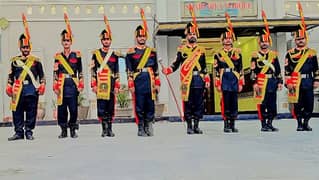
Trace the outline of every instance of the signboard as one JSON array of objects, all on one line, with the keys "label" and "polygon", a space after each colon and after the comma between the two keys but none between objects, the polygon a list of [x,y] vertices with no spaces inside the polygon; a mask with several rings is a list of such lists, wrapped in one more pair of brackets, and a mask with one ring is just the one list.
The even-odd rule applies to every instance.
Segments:
[{"label": "signboard", "polygon": [[201,18],[214,17],[212,18],[224,17],[226,11],[230,16],[237,17],[257,17],[257,0],[198,0],[188,1],[184,0],[181,5],[182,5],[181,17],[184,18],[188,18],[190,17],[189,10],[188,11],[189,4],[193,4],[194,10],[195,8],[196,17]]}]

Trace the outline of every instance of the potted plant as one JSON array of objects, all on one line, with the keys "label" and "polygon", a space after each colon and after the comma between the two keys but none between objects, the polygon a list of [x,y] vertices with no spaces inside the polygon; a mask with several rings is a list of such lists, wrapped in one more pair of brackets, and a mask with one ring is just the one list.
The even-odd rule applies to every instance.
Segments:
[{"label": "potted plant", "polygon": [[132,115],[132,108],[130,108],[130,104],[131,100],[129,94],[128,88],[124,85],[122,85],[119,91],[119,92],[116,97],[116,102],[117,104],[116,109],[115,116],[126,117],[131,117]]},{"label": "potted plant", "polygon": [[51,102],[51,106],[53,113],[53,120],[57,120],[57,108],[56,99],[52,99]]},{"label": "potted plant", "polygon": [[78,120],[80,120],[87,119],[89,108],[89,103],[85,96],[84,97],[84,93],[80,93],[78,97]]},{"label": "potted plant", "polygon": [[46,114],[46,108],[45,110],[46,102],[38,102],[37,111],[36,119],[39,120],[43,120]]}]

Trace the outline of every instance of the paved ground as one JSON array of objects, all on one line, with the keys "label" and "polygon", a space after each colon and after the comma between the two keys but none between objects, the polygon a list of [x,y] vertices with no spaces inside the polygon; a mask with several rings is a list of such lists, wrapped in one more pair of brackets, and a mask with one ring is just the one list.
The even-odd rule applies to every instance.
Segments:
[{"label": "paved ground", "polygon": [[294,120],[279,120],[274,123],[281,130],[276,133],[260,133],[259,121],[238,121],[239,134],[222,134],[222,122],[202,122],[201,126],[205,134],[189,136],[185,134],[185,126],[181,123],[156,122],[155,127],[155,136],[144,138],[136,136],[136,127],[134,123],[114,124],[114,130],[117,136],[113,138],[100,138],[100,125],[81,125],[78,139],[69,138],[61,140],[56,138],[60,130],[55,126],[40,126],[35,130],[35,141],[28,141],[22,140],[14,142],[8,142],[6,138],[12,134],[12,128],[0,127],[0,180],[16,180],[20,179],[41,180],[98,180],[102,179],[115,180],[208,180],[216,179],[221,180],[319,180],[319,119],[315,118],[311,122],[314,132],[295,132],[296,125]]}]

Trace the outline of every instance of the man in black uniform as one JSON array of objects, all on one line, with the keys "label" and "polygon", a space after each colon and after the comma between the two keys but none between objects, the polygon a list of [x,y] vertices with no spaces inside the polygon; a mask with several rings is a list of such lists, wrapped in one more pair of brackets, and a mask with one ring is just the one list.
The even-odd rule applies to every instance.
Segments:
[{"label": "man in black uniform", "polygon": [[94,50],[91,62],[91,87],[93,92],[96,93],[97,99],[97,115],[99,120],[102,124],[102,137],[108,136],[112,137],[115,135],[112,131],[112,122],[114,115],[115,96],[118,92],[120,87],[119,74],[119,68],[118,59],[121,53],[110,50],[112,39],[111,30],[108,22],[105,16],[106,29],[101,32],[100,37],[102,48]]},{"label": "man in black uniform", "polygon": [[[9,141],[24,139],[25,134],[26,139],[30,140],[34,139],[32,130],[35,128],[38,100],[39,95],[43,95],[45,90],[45,79],[42,64],[38,57],[30,54],[31,48],[30,36],[25,16],[23,14],[23,21],[26,29],[25,33],[20,35],[18,43],[21,53],[22,54],[11,58],[11,63],[10,70],[7,83],[6,92],[9,97],[11,97],[11,102],[10,107],[12,111],[13,117],[13,121],[15,133],[12,137],[8,138]],[[27,113],[25,118],[24,113]]]},{"label": "man in black uniform", "polygon": [[155,106],[154,104],[156,97],[156,93],[159,93],[160,87],[160,81],[159,77],[158,68],[157,55],[155,49],[147,46],[146,41],[148,37],[147,26],[145,19],[143,19],[144,14],[145,13],[141,11],[142,18],[145,24],[137,26],[135,33],[136,46],[129,49],[126,56],[126,64],[128,80],[128,87],[132,94],[133,98],[133,102],[135,110],[135,118],[138,125],[138,136],[153,136],[153,129],[152,124],[154,121]]},{"label": "man in black uniform", "polygon": [[234,132],[238,132],[238,130],[235,126],[235,120],[237,119],[238,111],[238,93],[242,90],[244,83],[244,78],[242,62],[242,57],[240,49],[233,47],[233,43],[236,39],[230,21],[230,17],[226,12],[226,16],[228,23],[228,27],[226,32],[221,35],[221,42],[223,45],[223,49],[219,50],[214,56],[215,80],[215,85],[220,93],[222,91],[221,111],[224,121],[224,133]]},{"label": "man in black uniform", "polygon": [[[82,68],[81,56],[80,51],[71,51],[72,39],[72,33],[68,21],[66,14],[65,15],[67,25],[67,29],[64,29],[61,33],[61,43],[63,47],[63,52],[57,52],[55,56],[53,78],[54,76],[54,80],[53,89],[57,96],[58,114],[58,124],[61,128],[61,134],[57,137],[62,138],[67,137],[67,127],[71,128],[70,129],[70,136],[73,138],[77,138],[78,136],[75,129],[78,129],[77,119],[78,111],[78,98],[79,92],[82,92],[84,87],[83,79]],[[69,111],[70,118],[68,122],[68,112]]]},{"label": "man in black uniform", "polygon": [[199,37],[198,28],[196,22],[191,22],[186,25],[185,32],[187,43],[178,47],[177,52],[176,60],[167,68],[163,68],[162,72],[166,75],[170,74],[177,70],[181,66],[180,74],[181,80],[181,89],[183,104],[184,118],[187,124],[187,134],[202,134],[203,132],[199,127],[199,121],[203,118],[204,108],[204,91],[205,87],[209,89],[210,83],[210,79],[207,73],[206,64],[205,49],[197,44],[197,38]]},{"label": "man in black uniform", "polygon": [[253,87],[255,94],[255,99],[257,100],[257,104],[258,116],[261,122],[261,131],[278,131],[278,128],[273,127],[272,122],[274,118],[277,114],[277,89],[281,90],[283,81],[281,74],[281,70],[278,58],[277,52],[270,50],[269,48],[272,44],[269,30],[268,25],[264,11],[263,11],[262,15],[264,19],[265,27],[266,27],[263,33],[260,34],[258,41],[260,47],[260,51],[253,52],[251,60],[251,78],[253,82]]},{"label": "man in black uniform", "polygon": [[293,104],[292,113],[293,117],[297,120],[297,131],[312,131],[312,129],[309,125],[309,121],[312,115],[313,110],[314,96],[313,89],[319,87],[319,74],[317,58],[317,54],[315,50],[307,47],[307,42],[308,36],[306,30],[302,24],[299,29],[295,33],[294,31],[294,36],[296,47],[289,50],[286,55],[285,60],[285,72],[286,86],[288,89],[288,101]]}]

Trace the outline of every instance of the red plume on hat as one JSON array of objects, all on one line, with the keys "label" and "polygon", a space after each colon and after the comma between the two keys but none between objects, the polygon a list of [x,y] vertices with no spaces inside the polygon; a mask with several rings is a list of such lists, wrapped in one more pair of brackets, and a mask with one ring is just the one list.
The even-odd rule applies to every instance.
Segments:
[{"label": "red plume on hat", "polygon": [[31,49],[30,36],[30,34],[27,20],[25,15],[23,12],[22,16],[22,20],[24,28],[24,32],[23,36],[20,37],[19,43],[19,47],[24,46],[30,46]]},{"label": "red plume on hat", "polygon": [[112,39],[112,35],[110,34],[112,34],[110,26],[108,19],[106,15],[104,15],[104,22],[106,27],[105,30],[102,31],[101,36],[102,36],[101,39],[103,38],[107,38],[107,37],[111,39]]},{"label": "red plume on hat", "polygon": [[196,19],[195,13],[194,9],[193,4],[189,4],[188,6],[189,12],[192,18],[192,26],[186,27],[191,29],[188,30],[188,31],[196,34],[197,37],[199,37],[199,33],[198,26]]},{"label": "red plume on hat", "polygon": [[71,27],[67,13],[65,11],[64,16],[64,20],[66,24],[66,28],[67,34],[66,32],[65,37],[72,40],[72,32]]},{"label": "red plume on hat", "polygon": [[148,29],[147,22],[145,16],[144,10],[142,7],[140,10],[140,16],[142,20],[142,24],[144,25],[139,25],[136,29],[136,36],[138,35],[142,35],[148,37]]},{"label": "red plume on hat", "polygon": [[260,41],[267,42],[269,42],[270,46],[272,45],[272,40],[270,34],[269,25],[267,19],[266,14],[264,10],[262,10],[262,16],[265,28],[264,30],[263,28],[263,32],[260,37]]},{"label": "red plume on hat", "polygon": [[230,17],[228,13],[226,12],[225,11],[225,16],[227,25],[226,30],[227,28],[227,32],[225,32],[225,38],[231,38],[235,41],[236,39],[233,28],[233,25],[232,25]]},{"label": "red plume on hat", "polygon": [[306,30],[306,25],[304,16],[302,6],[299,0],[297,3],[299,13],[301,20],[301,24],[300,22],[298,30],[294,33],[294,37],[296,38],[298,37],[305,38],[308,43],[308,36],[306,31],[307,29]]}]

